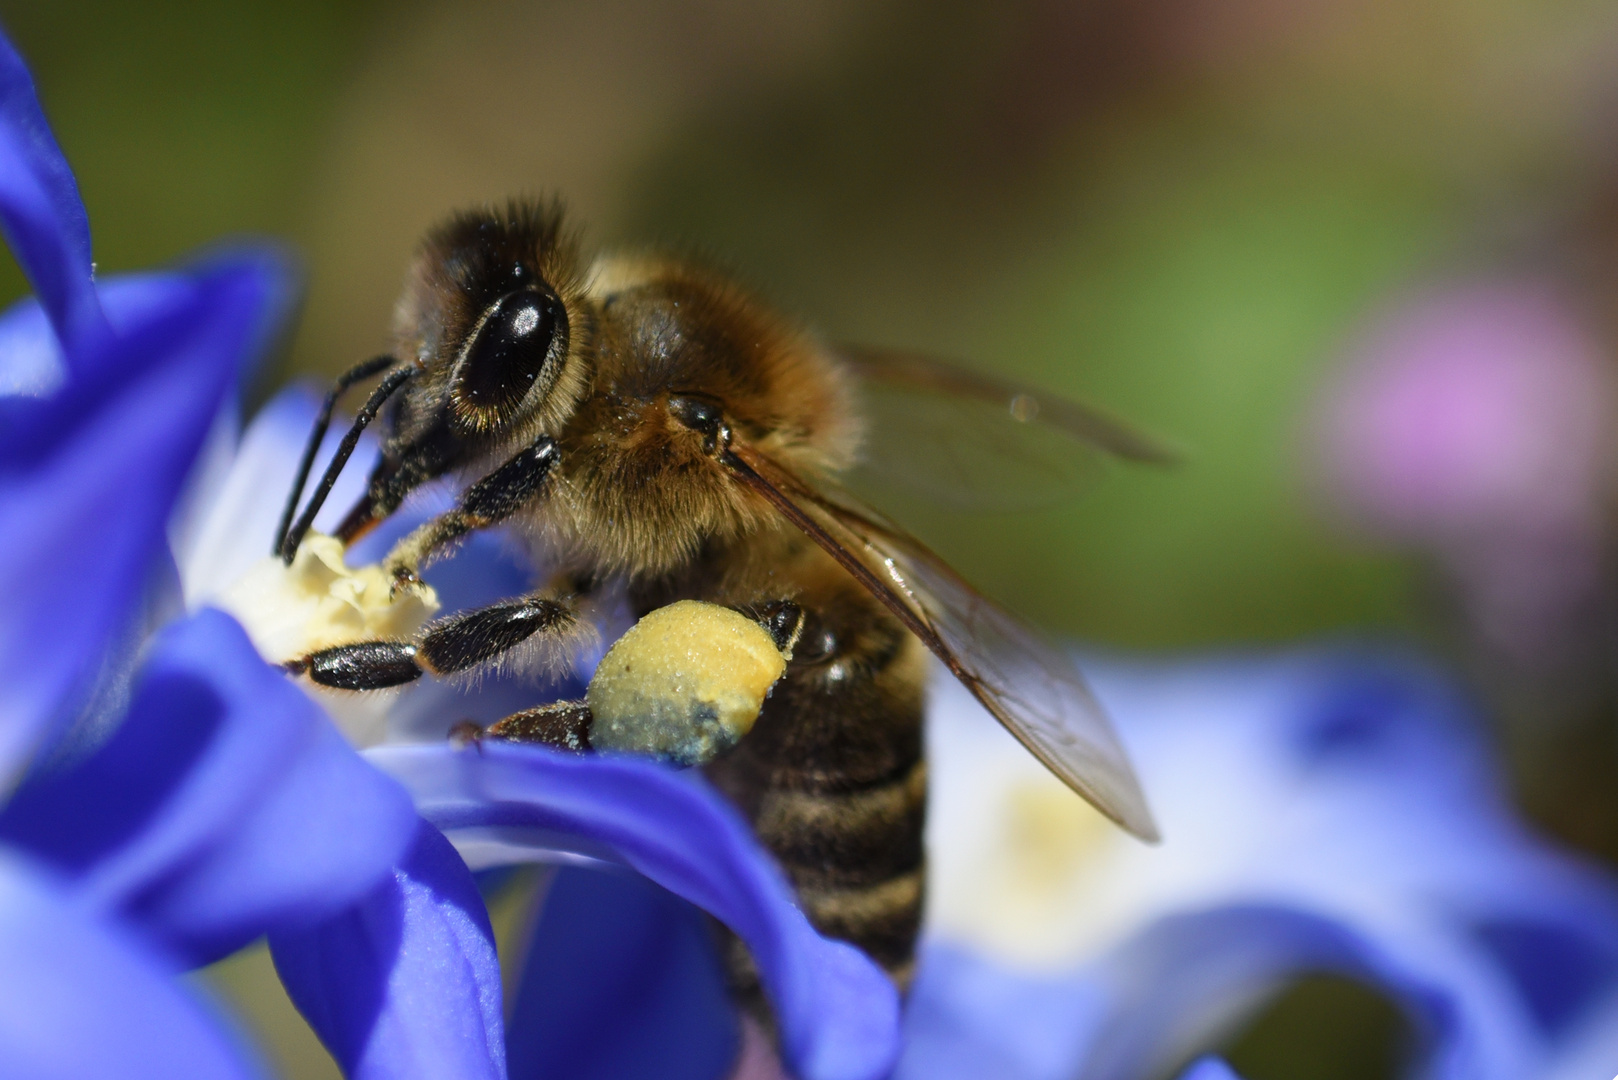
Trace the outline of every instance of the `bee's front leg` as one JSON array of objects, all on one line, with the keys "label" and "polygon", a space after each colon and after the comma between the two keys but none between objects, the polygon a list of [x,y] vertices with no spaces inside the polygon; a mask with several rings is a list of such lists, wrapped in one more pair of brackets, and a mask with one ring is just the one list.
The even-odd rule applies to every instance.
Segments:
[{"label": "bee's front leg", "polygon": [[414,584],[421,569],[439,553],[469,533],[499,524],[540,493],[560,457],[559,447],[551,436],[545,434],[464,492],[453,509],[427,522],[398,542],[382,562],[399,585]]}]

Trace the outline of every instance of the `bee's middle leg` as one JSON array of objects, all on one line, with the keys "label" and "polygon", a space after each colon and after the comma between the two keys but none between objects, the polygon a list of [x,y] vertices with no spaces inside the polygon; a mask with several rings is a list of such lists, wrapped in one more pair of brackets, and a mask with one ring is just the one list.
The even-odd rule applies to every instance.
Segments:
[{"label": "bee's middle leg", "polygon": [[342,689],[371,690],[403,685],[417,679],[423,674],[448,675],[460,673],[496,659],[538,635],[559,641],[577,632],[580,622],[574,603],[547,594],[532,594],[450,616],[429,624],[414,641],[367,641],[325,648],[287,666],[295,673],[307,673],[316,684]]}]

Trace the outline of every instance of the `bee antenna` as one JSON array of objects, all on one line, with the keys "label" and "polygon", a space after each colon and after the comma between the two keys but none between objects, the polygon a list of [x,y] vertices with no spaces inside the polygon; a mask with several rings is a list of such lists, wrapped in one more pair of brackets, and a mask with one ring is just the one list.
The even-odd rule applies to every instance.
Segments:
[{"label": "bee antenna", "polygon": [[[359,437],[391,395],[414,375],[414,367],[400,367],[390,372],[374,390],[356,415],[304,511],[294,524],[285,530],[275,551],[286,564],[290,565],[300,544],[358,443]],[[339,378],[311,435],[297,482],[291,494],[283,520],[290,518],[307,476],[315,452],[324,435],[336,397],[347,385]],[[391,357],[380,357],[345,373],[344,377],[385,359],[391,362]],[[384,364],[367,372],[372,375]],[[365,375],[355,375],[351,381],[356,381]]]},{"label": "bee antenna", "polygon": [[282,554],[289,529],[320,445],[328,429],[333,411],[342,394],[355,383],[372,376],[394,364],[392,355],[382,355],[363,362],[339,375],[327,394],[315,420],[282,514],[275,531],[271,554],[278,557]]}]

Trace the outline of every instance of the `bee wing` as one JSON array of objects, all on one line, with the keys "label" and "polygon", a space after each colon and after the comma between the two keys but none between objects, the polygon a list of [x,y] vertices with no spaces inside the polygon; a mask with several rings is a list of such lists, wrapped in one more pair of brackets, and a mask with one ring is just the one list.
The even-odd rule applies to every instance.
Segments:
[{"label": "bee wing", "polygon": [[1096,409],[1017,382],[974,371],[918,353],[861,346],[837,346],[836,355],[857,378],[863,415],[869,420],[863,459],[848,480],[861,491],[893,490],[924,495],[939,503],[977,510],[1029,509],[1063,501],[1090,485],[1111,459],[1164,465],[1179,460],[1174,450]]},{"label": "bee wing", "polygon": [[980,703],[1056,775],[1114,821],[1143,840],[1157,841],[1158,833],[1139,782],[1107,717],[1071,663],[1029,627],[973,589],[923,544],[844,491],[810,485],[751,446],[736,442],[725,455],[725,464],[741,479],[820,545],[928,646]]}]

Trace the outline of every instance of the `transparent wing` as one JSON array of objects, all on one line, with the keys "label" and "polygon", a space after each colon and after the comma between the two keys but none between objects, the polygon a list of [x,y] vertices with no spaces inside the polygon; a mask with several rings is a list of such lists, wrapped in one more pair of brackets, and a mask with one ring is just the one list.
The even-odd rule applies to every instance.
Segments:
[{"label": "transparent wing", "polygon": [[1091,484],[1111,459],[1160,464],[1176,461],[1178,456],[1163,444],[1090,407],[1013,381],[980,373],[916,353],[859,346],[838,346],[837,355],[857,379],[868,433],[861,463],[847,478],[850,485],[863,493],[890,490],[919,494],[946,505],[977,510],[1022,510],[1063,502]]},{"label": "transparent wing", "polygon": [[728,467],[831,555],[918,636],[976,698],[1050,770],[1109,817],[1140,838],[1154,842],[1159,836],[1142,790],[1112,726],[1071,663],[1025,624],[976,592],[925,546],[843,491],[810,485],[750,446],[736,442],[724,456]]}]

